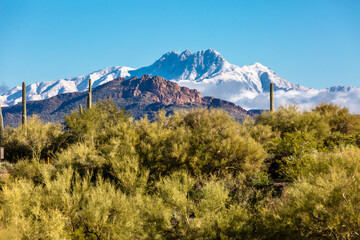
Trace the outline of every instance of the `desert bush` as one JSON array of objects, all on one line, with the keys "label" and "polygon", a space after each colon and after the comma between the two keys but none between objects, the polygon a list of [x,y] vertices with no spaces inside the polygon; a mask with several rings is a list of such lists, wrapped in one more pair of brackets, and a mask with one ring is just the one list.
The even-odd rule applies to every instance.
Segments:
[{"label": "desert bush", "polygon": [[288,181],[295,179],[299,174],[299,170],[307,164],[307,155],[312,152],[320,151],[325,152],[332,151],[339,146],[344,145],[356,145],[359,143],[358,139],[359,123],[358,118],[354,115],[349,114],[348,110],[332,104],[324,104],[318,106],[309,112],[300,112],[294,106],[282,107],[274,112],[266,112],[260,115],[256,121],[256,126],[270,126],[272,130],[278,133],[281,137],[273,137],[270,141],[266,141],[266,148],[269,154],[267,161],[270,166],[270,171],[273,178],[277,178]]},{"label": "desert bush", "polygon": [[280,200],[272,200],[268,207],[263,210],[266,233],[262,232],[268,239],[312,238],[325,239],[354,239],[359,237],[360,217],[360,211],[358,207],[360,184],[360,149],[352,147],[351,148],[339,149],[331,153],[317,153],[312,156],[310,164],[307,167],[300,170],[300,177],[292,184],[286,187]]},{"label": "desert bush", "polygon": [[271,126],[272,130],[281,134],[281,138],[285,133],[291,133],[299,131],[302,132],[309,132],[313,131],[315,135],[318,139],[322,139],[330,134],[330,127],[327,121],[325,121],[319,113],[315,111],[313,112],[301,112],[293,105],[281,107],[273,112],[263,112],[256,120],[257,124]]},{"label": "desert bush", "polygon": [[136,154],[127,154],[122,151],[117,152],[116,147],[108,154],[104,154],[97,148],[91,144],[81,143],[77,143],[70,146],[65,150],[56,154],[54,162],[55,166],[59,169],[71,167],[72,168],[82,175],[91,170],[92,172],[101,173],[102,177],[112,181],[115,187],[120,187],[123,192],[128,193],[136,193],[138,190],[143,191],[146,185],[148,177],[148,171],[140,168],[139,161]]},{"label": "desert bush", "polygon": [[52,142],[60,136],[62,132],[62,126],[59,124],[45,123],[36,116],[34,116],[29,119],[25,125],[22,125],[15,129],[8,127],[6,129],[4,139],[4,146],[6,149],[5,154],[5,158],[10,162],[15,162],[23,158],[46,158],[44,157],[52,154],[50,146],[51,146]]},{"label": "desert bush", "polygon": [[40,193],[43,189],[42,185],[35,185],[31,180],[25,179],[20,179],[6,185],[2,190],[1,196],[0,218],[2,227],[6,229],[8,233],[12,234],[13,239],[60,239],[70,237],[64,229],[67,223],[66,218],[57,208],[49,209],[45,206],[46,202]]},{"label": "desert bush", "polygon": [[74,169],[84,169],[89,168],[102,167],[106,162],[104,158],[100,155],[98,150],[93,144],[89,143],[83,143],[79,142],[69,146],[65,149],[57,153],[54,157],[54,162],[55,166],[62,168],[71,166]]},{"label": "desert bush", "polygon": [[320,114],[323,119],[328,123],[330,127],[332,132],[339,132],[347,135],[359,133],[360,129],[360,119],[358,116],[350,114],[348,109],[331,103],[330,104],[326,103],[322,103],[314,108],[312,111]]},{"label": "desert bush", "polygon": [[13,179],[24,179],[31,180],[35,185],[44,184],[44,180],[43,175],[44,171],[48,171],[50,175],[52,175],[56,173],[56,168],[52,165],[46,165],[43,160],[40,163],[39,159],[38,159],[32,158],[34,159],[25,159],[21,160],[16,163],[12,164],[8,164],[6,167],[10,175]]},{"label": "desert bush", "polygon": [[120,111],[119,110],[114,102],[110,100],[106,101],[100,101],[94,106],[90,109],[88,109],[81,115],[78,111],[74,111],[69,115],[65,117],[65,127],[69,135],[68,138],[73,143],[78,141],[91,143],[96,145],[99,141],[103,140],[105,134],[106,138],[111,138],[112,134],[117,134],[116,130],[116,126],[119,122],[124,121],[129,121],[130,117],[124,110]]},{"label": "desert bush", "polygon": [[344,135],[338,132],[336,132],[324,139],[323,144],[323,148],[320,150],[325,151],[331,151],[335,149],[340,146],[344,146],[351,145],[355,146],[360,147],[360,134],[348,135]]},{"label": "desert bush", "polygon": [[307,156],[309,153],[316,152],[318,147],[319,143],[315,136],[314,132],[294,132],[290,133],[285,133],[282,138],[276,139],[274,140],[272,145],[269,145],[268,150],[272,158],[271,160],[274,166],[276,163],[276,177],[284,180],[289,181],[294,179],[299,176],[299,171],[306,163]]},{"label": "desert bush", "polygon": [[93,167],[102,172],[103,177],[112,181],[126,193],[134,193],[138,190],[144,190],[147,181],[148,173],[147,169],[140,169],[138,155],[136,151],[135,146],[139,140],[134,123],[130,116],[123,110],[120,111],[112,101],[102,101],[97,103],[94,107],[82,114],[78,114],[78,112],[74,112],[66,118],[66,126],[67,132],[70,136],[76,142],[67,149],[58,155],[59,162],[69,165],[69,163],[76,164],[83,168]]},{"label": "desert bush", "polygon": [[261,145],[249,136],[244,136],[240,135],[240,124],[221,111],[213,110],[194,110],[188,113],[178,113],[173,116],[167,117],[162,112],[158,117],[158,121],[151,122],[145,118],[137,122],[138,129],[140,140],[137,149],[141,162],[145,167],[149,168],[152,174],[168,174],[177,170],[183,169],[194,175],[215,173],[216,172],[230,172],[234,173],[244,171],[250,174],[256,173],[261,167],[265,155]]},{"label": "desert bush", "polygon": [[268,144],[275,139],[276,139],[280,137],[279,132],[273,131],[271,126],[263,124],[257,123],[256,123],[255,119],[251,118],[247,118],[246,117],[242,123],[240,134],[243,136],[250,135],[254,140],[263,145],[267,145]]},{"label": "desert bush", "polygon": [[149,177],[149,170],[141,168],[139,161],[138,155],[121,155],[119,154],[114,157],[107,160],[106,172],[110,177],[115,184],[125,193],[130,194],[136,194],[141,192],[145,192],[145,189],[147,185]]},{"label": "desert bush", "polygon": [[[168,213],[167,218],[170,224],[163,224],[162,235],[170,239],[234,239],[251,238],[253,230],[251,223],[251,206],[250,199],[253,199],[253,189],[249,190],[246,186],[245,176],[240,177],[236,177],[229,175],[224,178],[219,178],[215,176],[205,177],[193,177],[183,171],[179,171],[159,180],[156,184],[156,189],[154,197],[161,199],[162,204]],[[236,200],[233,195],[237,195]]]},{"label": "desert bush", "polygon": [[16,235],[15,239],[68,239],[72,238],[79,239],[132,239],[137,238],[142,235],[140,230],[142,226],[136,198],[130,198],[117,189],[109,181],[104,181],[101,177],[97,177],[96,183],[92,181],[91,174],[81,177],[70,168],[57,173],[55,176],[45,169],[40,172],[44,180],[42,185],[35,185],[32,181],[24,178],[10,183],[2,189],[1,197],[0,217],[1,225],[8,232],[16,231]]},{"label": "desert bush", "polygon": [[188,196],[189,192],[193,189],[195,182],[196,184],[196,179],[192,177],[187,173],[183,171],[178,171],[180,172],[175,172],[169,176],[159,180],[155,185],[158,193],[160,197],[164,203],[169,205],[176,208],[174,209],[179,212],[183,211],[186,212],[188,207],[190,207]]}]

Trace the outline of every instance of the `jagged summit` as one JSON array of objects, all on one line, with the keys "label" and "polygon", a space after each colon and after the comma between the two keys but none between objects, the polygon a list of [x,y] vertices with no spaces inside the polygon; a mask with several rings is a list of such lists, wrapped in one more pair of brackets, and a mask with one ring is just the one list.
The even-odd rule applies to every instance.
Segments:
[{"label": "jagged summit", "polygon": [[185,52],[180,53],[173,51],[165,54],[153,64],[147,67],[128,72],[133,76],[139,77],[145,74],[149,74],[153,76],[158,75],[170,80],[176,80],[174,81],[183,80],[200,81],[205,78],[219,71],[224,68],[226,61],[219,53],[211,49],[201,51],[194,53],[192,53],[188,50],[183,51]]},{"label": "jagged summit", "polygon": [[[221,92],[225,94],[230,90],[233,94],[237,94],[241,91],[253,91],[259,93],[269,90],[268,83],[274,83],[276,89],[290,90],[293,89],[308,89],[299,85],[293,84],[280,77],[267,67],[257,62],[251,65],[240,67],[230,63],[218,52],[213,49],[209,49],[191,53],[188,49],[181,53],[173,51],[165,54],[152,65],[128,72],[133,76],[140,76],[144,74],[149,74],[153,76],[158,75],[170,80],[178,82],[181,85],[199,89],[203,95],[214,95],[216,92],[213,85]],[[222,97],[222,95],[215,95]]]}]

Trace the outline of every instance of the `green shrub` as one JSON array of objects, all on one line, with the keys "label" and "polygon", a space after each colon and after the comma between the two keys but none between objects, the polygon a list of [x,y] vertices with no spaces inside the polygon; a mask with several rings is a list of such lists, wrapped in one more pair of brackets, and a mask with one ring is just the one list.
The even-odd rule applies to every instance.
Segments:
[{"label": "green shrub", "polygon": [[260,233],[266,235],[268,239],[298,239],[302,238],[335,239],[354,239],[359,237],[360,221],[360,210],[358,206],[360,199],[360,150],[356,148],[337,149],[334,153],[317,153],[312,156],[310,164],[307,167],[300,170],[300,177],[292,184],[286,187],[280,199],[271,202],[268,207],[263,210],[266,233]]},{"label": "green shrub", "polygon": [[285,133],[302,132],[313,132],[318,139],[322,139],[330,134],[330,127],[328,122],[324,119],[323,119],[322,115],[317,112],[301,112],[294,106],[289,106],[287,107],[281,107],[273,112],[265,112],[260,115],[256,120],[257,124],[271,126],[272,130],[281,134],[281,138]]},{"label": "green shrub", "polygon": [[344,135],[338,132],[336,132],[324,139],[323,144],[323,148],[320,150],[325,151],[331,151],[335,149],[340,146],[344,146],[351,145],[355,146],[360,147],[360,134],[348,135]]},{"label": "green shrub", "polygon": [[342,134],[346,134],[346,135],[359,133],[360,129],[360,120],[359,116],[354,115],[350,114],[348,109],[347,108],[343,108],[334,104],[322,103],[314,108],[312,112],[316,112],[320,113],[321,117],[326,120],[329,124],[332,132],[339,132]]},{"label": "green shrub", "polygon": [[299,176],[299,170],[307,165],[307,155],[312,152],[321,151],[325,152],[332,151],[337,147],[341,145],[358,145],[358,133],[360,129],[360,122],[357,116],[349,114],[348,110],[332,104],[324,104],[318,106],[309,112],[300,112],[294,106],[282,107],[274,112],[266,112],[260,115],[256,121],[256,127],[264,126],[268,126],[279,135],[274,134],[271,140],[263,141],[269,154],[267,161],[270,166],[270,173],[273,178],[291,181]]},{"label": "green shrub", "polygon": [[54,163],[56,166],[61,168],[66,167],[71,167],[75,169],[84,169],[88,168],[102,167],[106,162],[104,158],[99,154],[99,152],[93,144],[79,143],[75,143],[62,151],[57,153],[54,157]]},{"label": "green shrub", "polygon": [[10,183],[3,188],[1,195],[1,202],[0,215],[1,225],[9,232],[16,231],[17,235],[16,239],[69,239],[73,237],[80,239],[133,239],[141,236],[141,221],[136,198],[130,198],[119,191],[109,182],[105,181],[98,177],[94,184],[91,180],[91,175],[86,175],[82,178],[70,169],[65,169],[53,176],[45,169],[41,169],[41,175],[44,180],[42,185],[34,185],[31,180],[21,179]]},{"label": "green shrub", "polygon": [[249,136],[242,136],[239,123],[235,121],[222,111],[212,110],[193,110],[192,112],[186,113],[178,113],[170,117],[165,117],[164,113],[159,114],[157,121],[151,123],[147,119],[143,119],[137,123],[140,140],[137,146],[141,161],[144,166],[149,168],[152,174],[168,174],[177,170],[183,169],[194,175],[207,174],[219,172],[230,172],[234,173],[244,171],[250,174],[254,174],[261,168],[265,155],[261,145]]},{"label": "green shrub", "polygon": [[256,123],[254,119],[250,118],[246,118],[243,122],[242,124],[241,133],[242,136],[250,135],[254,140],[263,145],[265,145],[269,144],[272,140],[280,137],[278,132],[272,131],[272,127],[271,126],[258,123]]},{"label": "green shrub", "polygon": [[273,140],[273,145],[269,146],[268,150],[272,157],[271,161],[277,165],[276,170],[276,176],[279,178],[287,181],[292,180],[299,176],[299,170],[306,165],[306,158],[308,154],[317,151],[318,141],[315,136],[313,132],[294,132],[292,133],[285,133],[282,138]]},{"label": "green shrub", "polygon": [[61,135],[62,128],[60,124],[45,123],[36,116],[33,116],[28,120],[26,125],[22,125],[15,129],[7,127],[5,133],[4,139],[5,155],[6,160],[10,162],[15,162],[21,159],[26,158],[41,158],[45,159],[45,156],[48,156],[52,154],[50,145]]},{"label": "green shrub", "polygon": [[111,138],[113,134],[117,135],[117,125],[121,122],[127,122],[130,120],[130,116],[123,110],[120,112],[113,101],[109,100],[110,101],[100,101],[94,106],[90,109],[87,109],[85,113],[80,115],[77,110],[71,113],[71,114],[65,117],[65,126],[67,131],[69,135],[69,141],[76,142],[80,141],[95,144],[95,145],[104,140],[104,134],[107,138]]}]

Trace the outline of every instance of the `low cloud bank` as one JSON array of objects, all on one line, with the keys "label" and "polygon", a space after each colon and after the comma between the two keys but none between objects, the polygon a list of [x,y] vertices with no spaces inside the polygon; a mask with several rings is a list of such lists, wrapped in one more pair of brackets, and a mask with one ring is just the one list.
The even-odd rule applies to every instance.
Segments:
[{"label": "low cloud bank", "polygon": [[[285,105],[289,105],[292,104],[297,106],[301,110],[309,110],[313,108],[317,105],[323,102],[336,104],[349,109],[350,112],[354,114],[360,114],[360,87],[353,87],[349,89],[339,89],[338,91],[330,92],[329,89],[312,89],[299,91],[295,90],[286,91],[280,90],[275,91],[274,96],[274,100],[275,108]],[[239,91],[244,84],[240,82],[235,82],[231,81],[218,84],[204,84],[187,81],[179,81],[178,83],[183,86],[196,89],[201,92],[202,96],[212,96],[233,102],[248,110],[251,109],[269,109],[269,93],[259,93],[252,91],[245,90]]]},{"label": "low cloud bank", "polygon": [[[280,90],[274,92],[274,103],[276,108],[281,106],[286,105],[292,104],[297,106],[301,110],[309,110],[313,108],[317,105],[323,102],[336,104],[348,108],[350,112],[356,114],[360,114],[360,88],[354,88],[347,92],[330,92],[324,89],[322,90],[317,90],[313,89],[306,91],[295,91],[297,90],[285,91]],[[255,93],[243,92],[243,93],[233,98],[233,102],[247,109],[269,109],[269,93]]]}]

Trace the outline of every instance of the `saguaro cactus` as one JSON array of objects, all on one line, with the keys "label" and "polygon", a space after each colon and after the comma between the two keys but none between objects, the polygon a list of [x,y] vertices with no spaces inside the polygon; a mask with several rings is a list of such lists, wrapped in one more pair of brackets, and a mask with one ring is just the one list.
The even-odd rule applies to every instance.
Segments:
[{"label": "saguaro cactus", "polygon": [[273,94],[274,86],[273,88],[273,83],[270,83],[270,110],[271,112],[274,111],[274,103]]},{"label": "saguaro cactus", "polygon": [[3,143],[4,127],[3,118],[1,104],[1,100],[0,102],[0,145],[1,147]]},{"label": "saguaro cactus", "polygon": [[81,116],[84,112],[84,110],[81,104],[79,106],[79,115]]},{"label": "saguaro cactus", "polygon": [[87,109],[90,109],[92,105],[92,82],[90,76],[89,79],[89,83],[88,94],[87,105]]},{"label": "saguaro cactus", "polygon": [[26,124],[26,117],[27,119],[26,114],[26,85],[24,81],[22,84],[22,124]]}]

